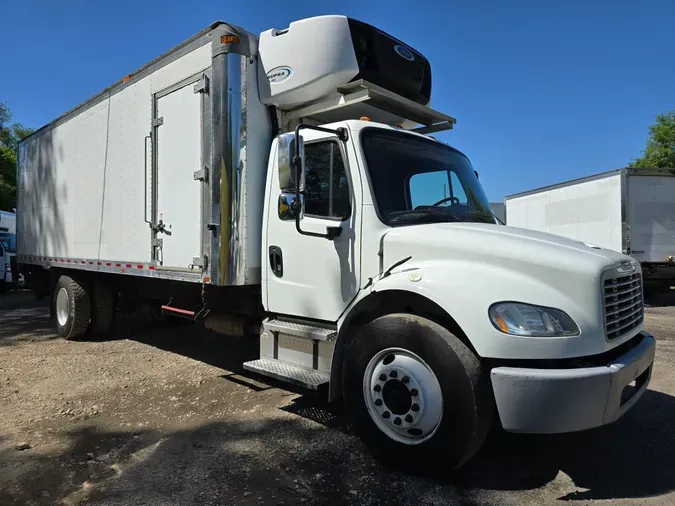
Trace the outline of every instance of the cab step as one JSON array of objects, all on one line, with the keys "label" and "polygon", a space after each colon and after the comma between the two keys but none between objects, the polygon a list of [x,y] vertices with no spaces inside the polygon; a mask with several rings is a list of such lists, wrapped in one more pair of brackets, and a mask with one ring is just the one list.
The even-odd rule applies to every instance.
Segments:
[{"label": "cab step", "polygon": [[265,329],[276,333],[281,333],[307,339],[325,341],[333,341],[337,336],[337,331],[334,329],[314,326],[275,319],[271,319],[264,322]]},{"label": "cab step", "polygon": [[262,375],[307,388],[313,390],[317,390],[323,385],[328,383],[330,379],[329,375],[316,370],[310,370],[282,362],[278,360],[266,358],[247,362],[243,364],[244,369]]}]

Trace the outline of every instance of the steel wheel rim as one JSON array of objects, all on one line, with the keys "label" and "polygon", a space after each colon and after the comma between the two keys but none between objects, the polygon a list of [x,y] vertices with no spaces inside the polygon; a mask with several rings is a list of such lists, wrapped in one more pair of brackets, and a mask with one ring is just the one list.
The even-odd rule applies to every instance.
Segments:
[{"label": "steel wheel rim", "polygon": [[68,320],[70,311],[70,307],[68,295],[66,288],[62,288],[57,292],[56,303],[56,310],[57,320],[60,326],[65,326]]},{"label": "steel wheel rim", "polygon": [[443,413],[443,397],[439,382],[431,368],[416,354],[401,348],[387,348],[374,355],[366,368],[363,379],[363,391],[365,404],[372,419],[381,431],[395,441],[409,445],[421,444],[432,437],[440,425]]}]

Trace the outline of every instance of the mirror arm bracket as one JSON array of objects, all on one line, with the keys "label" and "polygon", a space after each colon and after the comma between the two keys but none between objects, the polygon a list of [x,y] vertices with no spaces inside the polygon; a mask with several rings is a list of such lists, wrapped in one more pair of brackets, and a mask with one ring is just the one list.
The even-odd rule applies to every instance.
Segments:
[{"label": "mirror arm bracket", "polygon": [[296,173],[295,182],[295,199],[292,205],[292,209],[295,215],[296,231],[302,235],[327,239],[332,240],[341,235],[342,227],[327,227],[325,234],[303,231],[300,224],[301,204],[301,199],[300,182],[302,167],[300,155],[300,145],[299,141],[301,129],[309,129],[323,132],[336,134],[340,141],[345,142],[349,139],[348,130],[343,127],[336,129],[330,129],[301,123],[296,126],[295,133],[296,141],[294,146],[295,150],[292,162]]}]

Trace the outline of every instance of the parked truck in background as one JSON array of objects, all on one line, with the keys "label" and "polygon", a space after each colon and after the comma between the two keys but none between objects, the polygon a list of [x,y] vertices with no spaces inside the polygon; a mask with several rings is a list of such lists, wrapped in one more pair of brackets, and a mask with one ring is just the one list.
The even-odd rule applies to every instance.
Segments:
[{"label": "parked truck in background", "polygon": [[643,330],[642,279],[638,263],[623,254],[550,235],[498,225],[474,169],[465,155],[428,135],[453,128],[454,118],[431,108],[431,65],[421,53],[375,27],[341,16],[320,16],[254,35],[228,23],[218,22],[23,140],[19,148],[18,256],[31,288],[39,295],[50,295],[57,332],[68,340],[109,330],[115,307],[144,307],[196,320],[218,333],[259,338],[260,358],[243,364],[246,371],[326,391],[330,400],[343,399],[360,437],[376,456],[389,465],[417,472],[462,465],[479,449],[493,421],[514,432],[547,433],[576,431],[611,423],[637,402],[650,380],[655,339]]},{"label": "parked truck in background", "polygon": [[12,259],[16,254],[16,216],[14,212],[0,211],[0,292],[4,291],[6,287],[14,282],[13,272],[12,267],[13,263]]},{"label": "parked truck in background", "polygon": [[645,292],[668,292],[675,283],[675,169],[646,169],[624,168],[590,176],[505,197],[507,223],[512,226],[556,234],[629,255],[640,263],[643,272]]}]

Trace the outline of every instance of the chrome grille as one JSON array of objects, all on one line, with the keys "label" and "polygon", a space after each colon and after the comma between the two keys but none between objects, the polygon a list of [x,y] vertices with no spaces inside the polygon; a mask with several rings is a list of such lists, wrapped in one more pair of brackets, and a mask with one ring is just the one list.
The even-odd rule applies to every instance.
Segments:
[{"label": "chrome grille", "polygon": [[603,280],[603,288],[606,337],[611,340],[624,335],[641,324],[643,320],[643,300],[641,275],[637,273],[625,275],[617,275]]}]

